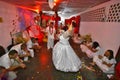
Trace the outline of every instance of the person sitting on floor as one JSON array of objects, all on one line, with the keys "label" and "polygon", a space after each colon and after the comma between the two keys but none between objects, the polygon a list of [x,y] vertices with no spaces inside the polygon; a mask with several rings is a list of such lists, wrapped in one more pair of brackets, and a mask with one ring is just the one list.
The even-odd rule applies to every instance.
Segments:
[{"label": "person sitting on floor", "polygon": [[39,53],[41,48],[41,47],[38,42],[38,39],[36,38],[31,38],[33,44],[31,45],[33,45],[32,48],[35,52]]},{"label": "person sitting on floor", "polygon": [[27,48],[26,42],[25,44],[24,42],[21,46],[21,53],[18,55],[22,58],[25,58],[22,60],[27,61],[28,61],[28,59],[30,55],[30,53],[28,49]]},{"label": "person sitting on floor", "polygon": [[9,52],[0,57],[0,66],[2,66],[6,68],[7,70],[8,72],[9,70],[8,75],[8,80],[13,80],[17,78],[17,76],[15,72],[16,69],[19,68],[25,68],[26,66],[19,57],[18,54],[19,53],[15,50],[10,50]]},{"label": "person sitting on floor", "polygon": [[98,42],[96,41],[95,41],[91,44],[93,45],[88,45],[85,43],[80,46],[80,47],[82,51],[82,52],[86,53],[86,55],[90,58],[92,58],[96,55],[100,54],[100,51],[101,49]]},{"label": "person sitting on floor", "polygon": [[93,58],[93,62],[105,73],[109,74],[113,74],[114,73],[114,69],[116,62],[115,57],[114,59],[113,51],[112,50],[109,50],[105,51],[104,55],[97,55]]}]

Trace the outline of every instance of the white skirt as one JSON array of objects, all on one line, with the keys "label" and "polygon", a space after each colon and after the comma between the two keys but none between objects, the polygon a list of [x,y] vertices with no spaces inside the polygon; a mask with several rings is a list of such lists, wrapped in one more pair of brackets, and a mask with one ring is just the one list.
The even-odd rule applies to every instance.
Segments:
[{"label": "white skirt", "polygon": [[79,70],[81,67],[81,62],[79,58],[76,54],[72,48],[69,43],[65,44],[64,44],[60,42],[56,43],[56,44],[53,49],[53,52],[52,57],[53,63],[56,69],[61,71],[68,72],[75,72],[79,71]]}]

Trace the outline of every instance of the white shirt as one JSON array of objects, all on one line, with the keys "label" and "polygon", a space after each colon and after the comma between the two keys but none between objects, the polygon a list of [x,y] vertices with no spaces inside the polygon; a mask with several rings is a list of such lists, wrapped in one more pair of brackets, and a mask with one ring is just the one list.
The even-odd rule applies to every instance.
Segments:
[{"label": "white shirt", "polygon": [[22,43],[18,44],[12,47],[10,50],[16,50],[18,53],[19,55],[21,52],[21,47]]},{"label": "white shirt", "polygon": [[0,66],[2,66],[6,68],[6,69],[10,68],[10,67],[12,64],[10,59],[8,55],[8,53],[4,54],[4,55],[0,57]]}]

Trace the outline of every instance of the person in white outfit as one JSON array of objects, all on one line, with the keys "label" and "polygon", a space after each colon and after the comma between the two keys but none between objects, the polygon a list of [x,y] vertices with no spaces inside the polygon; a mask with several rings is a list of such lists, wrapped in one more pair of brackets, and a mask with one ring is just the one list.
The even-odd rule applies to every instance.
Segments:
[{"label": "person in white outfit", "polygon": [[92,39],[91,38],[88,40],[83,40],[83,41],[80,45],[80,47],[81,51],[85,53],[86,50],[88,49],[87,46],[92,46]]},{"label": "person in white outfit", "polygon": [[105,73],[109,74],[113,74],[114,73],[114,69],[116,62],[116,61],[113,55],[113,51],[111,50],[107,50],[102,57],[102,55],[97,55],[93,58],[93,62]]},{"label": "person in white outfit", "polygon": [[54,44],[54,38],[56,31],[54,25],[54,23],[52,22],[50,22],[49,26],[46,28],[47,36],[48,37],[47,46],[48,49],[53,48]]},{"label": "person in white outfit", "polygon": [[26,42],[25,44],[24,42],[21,46],[21,53],[19,55],[22,59],[23,57],[23,60],[27,62],[28,60],[29,62],[29,57],[30,55],[31,57],[30,52],[27,48]]},{"label": "person in white outfit", "polygon": [[55,45],[53,49],[52,57],[53,63],[56,69],[61,71],[68,72],[75,72],[79,71],[79,70],[81,67],[81,62],[79,58],[76,54],[72,47],[71,47],[69,43],[69,39],[72,34],[73,30],[73,28],[75,24],[73,21],[72,23],[68,30],[64,32],[64,33],[60,35],[60,39],[59,40]]},{"label": "person in white outfit", "polygon": [[20,68],[24,68],[27,66],[21,62],[23,61],[18,57],[18,52],[15,50],[9,50],[11,51],[7,53],[0,57],[0,66],[1,66],[5,67],[8,72],[9,70],[8,75],[8,80],[13,80],[17,78],[17,76],[15,72],[14,71],[15,69]]},{"label": "person in white outfit", "polygon": [[34,52],[33,47],[33,43],[31,39],[29,39],[26,44],[27,45],[27,49],[28,49],[32,58],[34,57]]},{"label": "person in white outfit", "polygon": [[24,43],[20,43],[15,45],[9,50],[16,50],[18,53],[19,55],[21,52],[21,45]]},{"label": "person in white outfit", "polygon": [[92,44],[92,45],[81,44],[80,47],[83,53],[84,52],[87,56],[87,57],[92,58],[96,55],[102,54],[101,53],[101,49],[98,42],[96,41],[95,40]]}]

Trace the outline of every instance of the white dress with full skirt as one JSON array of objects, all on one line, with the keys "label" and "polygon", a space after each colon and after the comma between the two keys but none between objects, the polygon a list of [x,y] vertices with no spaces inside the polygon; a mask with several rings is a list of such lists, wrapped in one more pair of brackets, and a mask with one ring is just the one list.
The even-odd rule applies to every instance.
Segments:
[{"label": "white dress with full skirt", "polygon": [[79,70],[81,67],[81,62],[79,58],[76,54],[73,49],[70,45],[68,39],[69,41],[69,38],[65,38],[62,36],[60,36],[60,41],[56,43],[55,47],[54,45],[52,57],[53,63],[56,69],[61,71],[68,72],[75,72],[79,71]]}]

